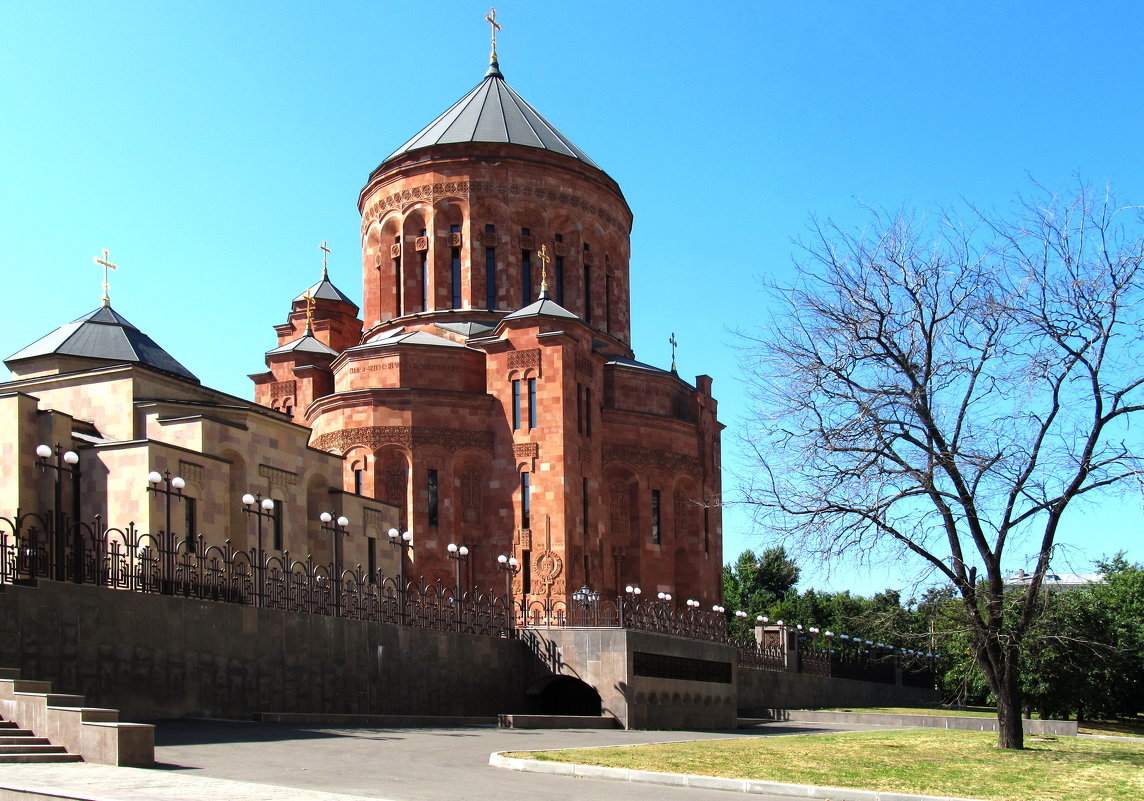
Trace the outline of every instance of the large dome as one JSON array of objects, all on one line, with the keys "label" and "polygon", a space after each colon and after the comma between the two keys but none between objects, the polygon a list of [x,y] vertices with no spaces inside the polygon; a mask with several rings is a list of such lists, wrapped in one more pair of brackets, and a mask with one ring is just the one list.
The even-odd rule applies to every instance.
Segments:
[{"label": "large dome", "polygon": [[599,169],[594,162],[505,82],[495,59],[480,83],[422,130],[385,159],[383,164],[411,151],[435,145],[474,142],[513,144],[538,148],[569,156]]}]

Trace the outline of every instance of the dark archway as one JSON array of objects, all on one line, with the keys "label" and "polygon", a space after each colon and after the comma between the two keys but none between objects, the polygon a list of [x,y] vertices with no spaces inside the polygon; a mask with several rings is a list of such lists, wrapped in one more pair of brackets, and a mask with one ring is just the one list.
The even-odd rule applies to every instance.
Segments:
[{"label": "dark archway", "polygon": [[525,693],[529,714],[544,715],[598,716],[602,714],[602,702],[599,693],[590,685],[574,677],[562,675],[550,675],[538,680]]}]

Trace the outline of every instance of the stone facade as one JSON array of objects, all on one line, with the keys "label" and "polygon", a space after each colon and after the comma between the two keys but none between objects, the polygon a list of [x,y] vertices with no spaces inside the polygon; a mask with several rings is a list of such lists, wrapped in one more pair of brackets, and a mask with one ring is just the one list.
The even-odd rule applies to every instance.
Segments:
[{"label": "stone facade", "polygon": [[[264,373],[253,376],[257,402],[288,411],[296,422],[312,428],[312,446],[345,457],[344,487],[379,497],[401,508],[401,529],[412,532],[414,546],[406,574],[452,582],[455,566],[445,556],[450,542],[471,550],[461,583],[486,589],[503,587],[497,555],[516,556],[522,567],[513,584],[516,601],[563,600],[583,584],[614,598],[626,584],[712,604],[721,596],[720,430],[710,377],[699,375],[693,387],[673,372],[637,362],[630,346],[629,237],[633,216],[616,182],[589,161],[509,141],[448,142],[399,153],[374,170],[360,195],[363,304],[360,318],[351,302],[318,298],[309,314],[305,298],[294,301]],[[324,347],[296,348],[309,334]]]},{"label": "stone facade", "polygon": [[108,364],[87,360],[67,372],[47,370],[47,358],[28,370],[13,362],[14,380],[0,385],[0,504],[6,513],[55,511],[55,471],[38,468],[35,449],[41,443],[77,452],[80,477],[78,492],[66,478],[61,498],[63,513],[90,525],[97,515],[104,525],[123,528],[130,523],[155,538],[168,527],[166,498],[147,490],[150,471],[184,478],[183,497],[171,503],[170,531],[180,539],[202,535],[209,546],[228,542],[239,550],[255,548],[257,527],[241,502],[242,495],[256,493],[277,503],[279,523],[265,523],[264,550],[270,557],[288,551],[294,559],[331,562],[331,538],[318,519],[323,511],[350,518],[349,532],[339,545],[339,564],[344,568],[371,565],[393,576],[398,568],[384,532],[398,520],[396,507],[342,489],[342,458],[308,447],[309,431],[281,414],[180,377],[132,363]]}]

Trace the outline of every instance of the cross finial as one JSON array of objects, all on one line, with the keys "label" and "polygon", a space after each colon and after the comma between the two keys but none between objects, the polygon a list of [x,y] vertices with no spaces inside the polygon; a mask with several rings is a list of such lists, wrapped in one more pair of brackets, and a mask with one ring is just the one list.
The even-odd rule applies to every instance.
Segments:
[{"label": "cross finial", "polygon": [[304,335],[312,335],[312,326],[314,310],[316,303],[316,298],[312,296],[309,289],[302,295],[306,305],[306,327]]},{"label": "cross finial", "polygon": [[490,63],[494,63],[497,61],[496,46],[496,32],[502,29],[500,24],[496,20],[496,12],[495,8],[490,8],[490,12],[485,15],[485,19],[490,23],[491,29],[491,48]]},{"label": "cross finial", "polygon": [[546,244],[542,244],[537,253],[537,258],[541,261],[542,269],[540,295],[540,299],[546,299],[548,295],[547,270],[547,265],[551,258],[548,253]]},{"label": "cross finial", "polygon": [[678,344],[674,332],[672,332],[668,341],[672,347],[671,373],[677,373],[676,356],[676,348]]},{"label": "cross finial", "polygon": [[103,247],[102,252],[102,258],[98,257],[93,257],[93,263],[103,266],[103,282],[102,286],[103,290],[102,302],[102,306],[106,307],[110,305],[109,294],[108,269],[117,271],[117,265],[109,261],[109,250]]},{"label": "cross finial", "polygon": [[319,248],[323,253],[323,279],[328,278],[327,261],[328,254],[332,252],[330,248],[327,245],[327,241],[323,240]]}]

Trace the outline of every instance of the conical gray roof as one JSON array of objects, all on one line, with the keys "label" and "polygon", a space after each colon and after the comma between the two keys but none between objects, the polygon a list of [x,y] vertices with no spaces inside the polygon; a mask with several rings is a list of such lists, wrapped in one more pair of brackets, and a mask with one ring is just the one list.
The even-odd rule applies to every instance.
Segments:
[{"label": "conical gray roof", "polygon": [[51,355],[63,355],[119,362],[134,362],[171,373],[198,382],[195,376],[149,337],[112,309],[110,305],[105,305],[59,328],[6,359],[5,364]]},{"label": "conical gray roof", "polygon": [[384,160],[383,164],[407,152],[433,145],[472,142],[507,143],[539,148],[569,156],[599,169],[597,165],[505,82],[497,61],[492,61],[484,80],[421,131]]},{"label": "conical gray roof", "polygon": [[339,301],[352,306],[356,313],[359,307],[330,281],[326,269],[323,269],[323,274],[320,281],[306,290],[294,299],[294,302],[304,301],[308,292],[310,297],[317,299]]}]

